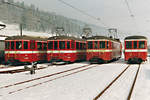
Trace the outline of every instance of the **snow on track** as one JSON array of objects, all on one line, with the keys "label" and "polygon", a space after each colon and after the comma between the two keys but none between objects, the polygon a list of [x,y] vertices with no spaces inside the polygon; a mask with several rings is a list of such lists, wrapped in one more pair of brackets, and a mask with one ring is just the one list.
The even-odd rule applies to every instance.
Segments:
[{"label": "snow on track", "polygon": [[9,99],[14,100],[12,99],[18,100],[23,96],[22,100],[49,100],[47,99],[56,100],[92,100],[95,95],[99,92],[99,89],[104,87],[114,78],[128,65],[124,64],[120,64],[110,63],[112,64],[108,64],[100,65],[97,67],[84,71],[80,73],[77,73],[73,75],[63,78],[35,87],[27,89],[23,91],[18,92],[18,93],[1,97],[2,99],[9,100]]}]

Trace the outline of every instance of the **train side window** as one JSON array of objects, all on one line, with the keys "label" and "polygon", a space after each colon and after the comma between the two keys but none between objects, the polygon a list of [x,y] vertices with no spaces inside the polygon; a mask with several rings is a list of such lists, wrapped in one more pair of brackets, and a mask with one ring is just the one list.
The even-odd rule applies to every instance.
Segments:
[{"label": "train side window", "polygon": [[14,50],[14,41],[11,41],[11,49]]},{"label": "train side window", "polygon": [[126,41],[126,47],[127,49],[131,49],[132,47],[132,41]]},{"label": "train side window", "polygon": [[65,41],[59,41],[59,49],[65,49]]},{"label": "train side window", "polygon": [[44,43],[43,45],[43,49],[46,50],[47,50],[47,43]]},{"label": "train side window", "polygon": [[98,41],[95,41],[94,44],[94,49],[98,49]]},{"label": "train side window", "polygon": [[94,42],[90,41],[88,43],[88,49],[92,49],[93,47],[93,43]]},{"label": "train side window", "polygon": [[70,49],[70,41],[67,41],[67,49]]},{"label": "train side window", "polygon": [[79,42],[76,42],[76,49],[79,49]]},{"label": "train side window", "polygon": [[48,44],[48,49],[53,49],[53,41],[49,41]]},{"label": "train side window", "polygon": [[28,42],[26,41],[24,41],[24,49],[28,49]]},{"label": "train side window", "polygon": [[99,48],[104,49],[105,47],[105,41],[100,41],[99,44]]},{"label": "train side window", "polygon": [[137,41],[133,41],[133,48],[136,49],[137,47]]},{"label": "train side window", "polygon": [[139,41],[139,47],[140,49],[144,49],[145,47],[145,41]]},{"label": "train side window", "polygon": [[10,45],[10,42],[5,42],[5,49],[9,49]]},{"label": "train side window", "polygon": [[58,48],[58,41],[54,41],[54,49],[57,50]]},{"label": "train side window", "polygon": [[42,43],[41,42],[37,42],[37,48],[38,50],[42,50]]}]

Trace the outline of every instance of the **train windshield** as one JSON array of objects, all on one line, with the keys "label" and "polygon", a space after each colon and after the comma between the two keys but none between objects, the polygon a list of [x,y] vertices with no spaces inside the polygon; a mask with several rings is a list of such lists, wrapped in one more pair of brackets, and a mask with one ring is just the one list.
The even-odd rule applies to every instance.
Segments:
[{"label": "train windshield", "polygon": [[67,41],[67,49],[70,49],[70,41]]},{"label": "train windshield", "polygon": [[105,47],[105,41],[99,41],[99,47],[100,49],[104,49]]},{"label": "train windshield", "polygon": [[42,50],[42,43],[41,42],[37,42],[37,48],[38,50]]},{"label": "train windshield", "polygon": [[16,41],[16,49],[18,50],[22,49],[22,41]]},{"label": "train windshield", "polygon": [[57,50],[58,48],[58,41],[54,41],[54,49]]},{"label": "train windshield", "polygon": [[95,41],[94,44],[94,49],[98,49],[98,41]]},{"label": "train windshield", "polygon": [[127,49],[131,49],[132,47],[132,41],[126,41],[126,47]]},{"label": "train windshield", "polygon": [[144,49],[145,47],[145,41],[139,41],[139,47],[140,49]]},{"label": "train windshield", "polygon": [[51,42],[48,42],[48,49],[53,49],[53,41],[49,41]]},{"label": "train windshield", "polygon": [[65,49],[65,41],[59,41],[59,49]]},{"label": "train windshield", "polygon": [[79,42],[76,42],[76,49],[79,49]]},{"label": "train windshield", "polygon": [[93,47],[92,43],[93,45],[92,41],[89,41],[88,44],[88,49],[92,49]]},{"label": "train windshield", "polygon": [[14,47],[14,41],[11,41],[11,48],[13,51]]},{"label": "train windshield", "polygon": [[28,49],[28,42],[26,41],[24,41],[24,49]]},{"label": "train windshield", "polygon": [[44,45],[43,48],[45,50],[47,50],[47,43],[42,44]]},{"label": "train windshield", "polygon": [[137,41],[133,41],[133,48],[136,49],[137,49]]}]

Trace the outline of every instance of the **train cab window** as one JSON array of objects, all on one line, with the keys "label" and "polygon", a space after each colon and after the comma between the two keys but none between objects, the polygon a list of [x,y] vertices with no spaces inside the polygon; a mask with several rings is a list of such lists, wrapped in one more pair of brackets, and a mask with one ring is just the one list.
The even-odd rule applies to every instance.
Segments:
[{"label": "train cab window", "polygon": [[70,41],[67,41],[67,49],[70,49]]},{"label": "train cab window", "polygon": [[11,42],[5,42],[5,49],[9,49],[10,43]]},{"label": "train cab window", "polygon": [[42,43],[41,42],[37,42],[37,48],[38,50],[42,50]]},{"label": "train cab window", "polygon": [[14,50],[14,41],[12,41],[11,44],[11,49]]},{"label": "train cab window", "polygon": [[94,44],[94,49],[98,49],[98,41],[95,41]]},{"label": "train cab window", "polygon": [[22,49],[22,41],[16,41],[16,49],[18,50]]},{"label": "train cab window", "polygon": [[137,41],[133,41],[133,48],[136,49],[137,49]]},{"label": "train cab window", "polygon": [[144,49],[145,47],[145,41],[139,41],[139,47],[140,49]]},{"label": "train cab window", "polygon": [[126,47],[127,49],[131,49],[132,47],[132,41],[126,41]]},{"label": "train cab window", "polygon": [[76,49],[79,49],[79,42],[76,42]]},{"label": "train cab window", "polygon": [[24,49],[28,49],[28,42],[26,41],[24,41]]},{"label": "train cab window", "polygon": [[49,41],[51,42],[48,42],[48,49],[53,49],[53,41]]},{"label": "train cab window", "polygon": [[92,49],[93,47],[93,43],[94,42],[90,41],[88,43],[88,49]]},{"label": "train cab window", "polygon": [[43,45],[43,49],[46,50],[47,50],[47,43],[44,43]]},{"label": "train cab window", "polygon": [[65,49],[65,41],[59,41],[59,49]]},{"label": "train cab window", "polygon": [[105,41],[100,41],[99,43],[99,47],[100,49],[104,49],[105,47]]},{"label": "train cab window", "polygon": [[58,48],[58,41],[54,41],[54,49],[57,50]]}]

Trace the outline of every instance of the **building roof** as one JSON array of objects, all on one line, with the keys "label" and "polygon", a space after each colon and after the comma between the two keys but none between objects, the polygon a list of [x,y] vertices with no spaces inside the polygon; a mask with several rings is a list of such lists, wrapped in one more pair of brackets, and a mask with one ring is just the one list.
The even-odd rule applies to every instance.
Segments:
[{"label": "building roof", "polygon": [[33,40],[46,41],[47,39],[48,38],[35,37],[31,36],[27,36],[23,35],[24,36],[11,36],[5,39],[6,40]]},{"label": "building roof", "polygon": [[69,36],[52,36],[54,37],[49,37],[48,40],[75,40],[84,41],[85,39],[78,38]]},{"label": "building roof", "polygon": [[115,39],[110,37],[102,36],[94,36],[86,38],[87,40],[91,40],[104,39],[111,40],[119,42],[121,41],[119,39]]}]

